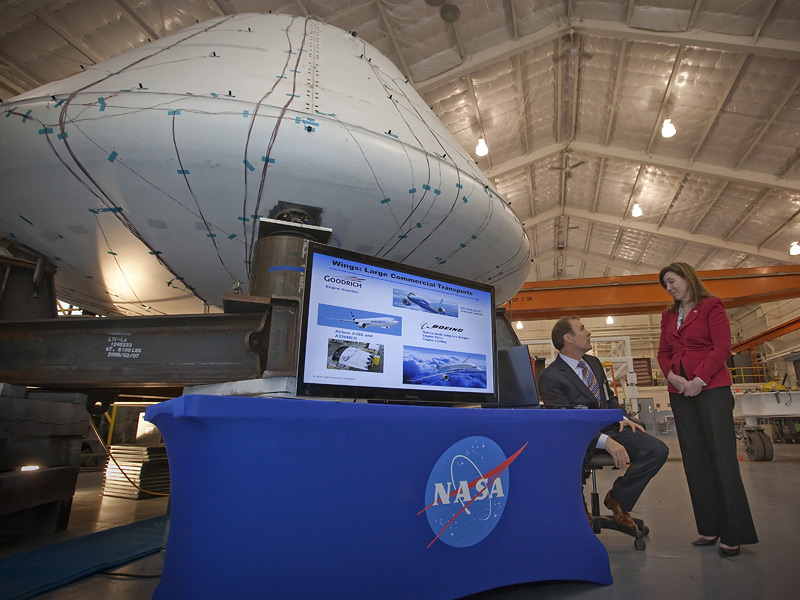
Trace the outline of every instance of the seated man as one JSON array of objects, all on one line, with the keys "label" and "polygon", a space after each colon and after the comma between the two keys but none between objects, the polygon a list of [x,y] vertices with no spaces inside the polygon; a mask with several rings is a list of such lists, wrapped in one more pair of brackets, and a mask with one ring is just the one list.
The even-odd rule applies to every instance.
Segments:
[{"label": "seated man", "polygon": [[[621,408],[617,398],[611,390],[600,360],[585,353],[591,349],[591,334],[576,316],[561,318],[552,329],[552,342],[560,354],[539,377],[538,386],[541,401],[547,405],[582,406],[593,409],[602,408]],[[626,418],[621,421],[607,426],[593,441],[587,454],[587,459],[595,452],[604,450],[612,456],[616,467],[622,469],[630,465],[623,475],[617,478],[604,500],[604,505],[612,511],[615,521],[625,527],[634,528],[635,524],[629,513],[650,480],[664,464],[668,455],[668,447],[660,440],[645,432],[641,426]]]}]

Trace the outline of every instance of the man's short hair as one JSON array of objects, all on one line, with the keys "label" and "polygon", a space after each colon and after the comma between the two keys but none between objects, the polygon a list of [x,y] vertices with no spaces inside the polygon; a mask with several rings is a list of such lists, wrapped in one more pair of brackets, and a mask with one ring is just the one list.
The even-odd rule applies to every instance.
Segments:
[{"label": "man's short hair", "polygon": [[551,335],[551,339],[554,346],[558,351],[562,350],[565,344],[564,339],[564,335],[574,333],[573,329],[572,322],[580,320],[578,316],[566,316],[568,317],[563,317],[558,320],[553,327]]}]

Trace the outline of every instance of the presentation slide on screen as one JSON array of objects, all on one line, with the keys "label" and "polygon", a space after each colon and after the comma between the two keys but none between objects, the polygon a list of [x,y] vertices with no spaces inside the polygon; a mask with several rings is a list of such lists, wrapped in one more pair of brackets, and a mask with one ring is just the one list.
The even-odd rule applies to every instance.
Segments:
[{"label": "presentation slide on screen", "polygon": [[388,388],[431,389],[449,388],[460,391],[493,392],[492,332],[493,306],[489,292],[446,281],[320,254],[314,254],[310,278],[309,307],[303,379],[306,383]]}]

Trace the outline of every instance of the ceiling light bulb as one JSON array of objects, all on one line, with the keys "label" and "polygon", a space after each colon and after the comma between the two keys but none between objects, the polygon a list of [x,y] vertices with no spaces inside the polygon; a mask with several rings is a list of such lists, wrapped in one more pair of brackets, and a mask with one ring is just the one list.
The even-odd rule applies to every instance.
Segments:
[{"label": "ceiling light bulb", "polygon": [[793,256],[800,255],[800,246],[797,241],[793,241],[791,244],[789,253]]},{"label": "ceiling light bulb", "polygon": [[521,321],[517,321],[516,325],[516,329],[521,330],[523,327],[523,325]]},{"label": "ceiling light bulb", "polygon": [[480,138],[475,150],[476,155],[481,156],[486,156],[489,150],[484,138]]},{"label": "ceiling light bulb", "polygon": [[641,217],[643,213],[642,209],[638,203],[635,203],[633,206],[631,215],[636,218],[637,217]]},{"label": "ceiling light bulb", "polygon": [[614,322],[614,320],[612,316],[608,316],[606,320],[606,324],[608,325],[612,325]]},{"label": "ceiling light bulb", "polygon": [[672,124],[671,119],[665,119],[663,123],[661,133],[663,138],[670,138],[676,134],[676,127]]}]

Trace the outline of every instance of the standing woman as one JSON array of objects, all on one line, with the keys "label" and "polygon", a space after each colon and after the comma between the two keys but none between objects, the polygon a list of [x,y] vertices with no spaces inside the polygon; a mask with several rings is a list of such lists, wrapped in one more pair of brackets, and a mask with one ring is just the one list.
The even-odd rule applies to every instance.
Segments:
[{"label": "standing woman", "polygon": [[731,353],[730,325],[723,302],[706,289],[691,266],[677,261],[663,268],[659,276],[660,284],[674,299],[673,305],[663,311],[658,356],[659,366],[668,379],[668,390],[698,531],[703,536],[691,544],[698,546],[711,546],[720,540],[719,555],[725,558],[739,555],[741,544],[752,544],[758,541],[738,465],[733,415],[734,398],[730,388],[732,381],[726,363]]}]

